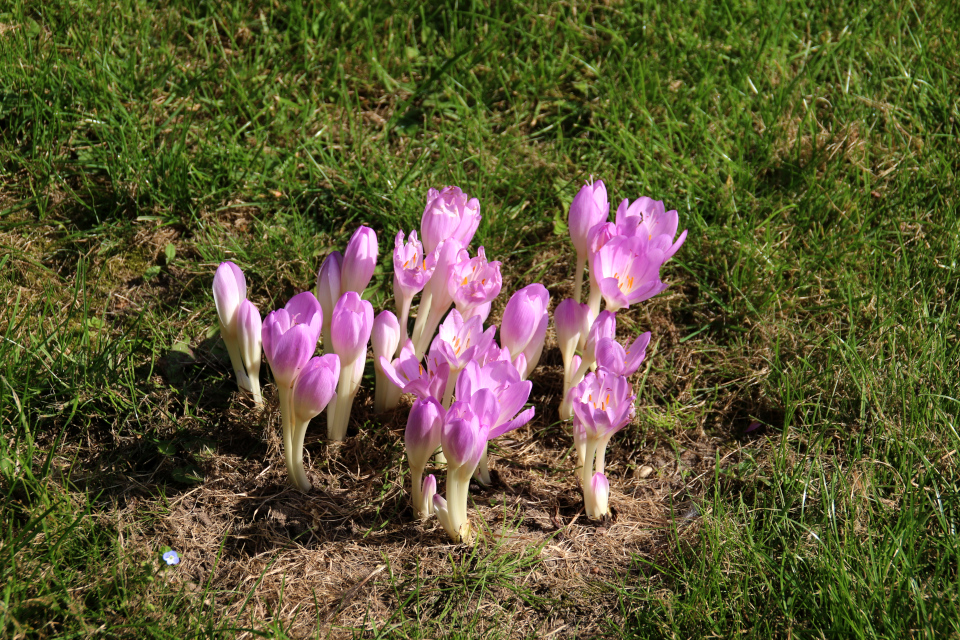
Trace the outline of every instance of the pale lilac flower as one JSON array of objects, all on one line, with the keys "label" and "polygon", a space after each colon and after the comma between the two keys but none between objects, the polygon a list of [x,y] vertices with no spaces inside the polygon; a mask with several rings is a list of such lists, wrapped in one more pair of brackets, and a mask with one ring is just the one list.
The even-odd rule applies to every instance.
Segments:
[{"label": "pale lilac flower", "polygon": [[218,265],[213,282],[213,293],[218,316],[221,335],[226,346],[237,379],[238,385],[242,390],[253,391],[249,376],[246,370],[240,350],[237,319],[239,310],[246,297],[246,284],[244,275],[238,266],[228,260]]},{"label": "pale lilac flower", "polygon": [[443,357],[450,365],[452,372],[458,372],[479,354],[485,352],[494,341],[495,327],[491,327],[484,331],[480,319],[476,317],[464,320],[455,308],[447,316],[443,323],[439,326],[439,331],[431,346],[430,354]]},{"label": "pale lilac flower", "polygon": [[162,554],[162,558],[166,563],[168,565],[175,565],[179,564],[181,560],[177,552],[173,550],[170,550]]},{"label": "pale lilac flower", "polygon": [[449,271],[447,281],[449,294],[461,315],[466,319],[474,315],[474,310],[491,302],[500,292],[502,285],[502,280],[500,270],[501,263],[496,261],[492,262],[487,261],[484,248],[480,246],[476,257],[470,258],[467,250],[461,250],[458,255],[458,260]]},{"label": "pale lilac flower", "polygon": [[579,302],[581,296],[582,280],[583,271],[588,257],[588,245],[590,230],[607,219],[609,210],[605,185],[599,180],[591,185],[586,185],[580,190],[570,206],[568,221],[569,231],[577,256],[574,285],[574,300]]},{"label": "pale lilac flower", "polygon": [[657,248],[663,251],[665,261],[674,255],[686,239],[687,233],[685,229],[674,242],[679,223],[679,217],[676,210],[666,211],[662,201],[655,201],[647,197],[640,197],[631,204],[626,199],[622,201],[616,212],[615,217],[619,235],[638,236],[644,236],[651,241],[656,240]]},{"label": "pale lilac flower", "polygon": [[361,225],[353,234],[344,252],[341,273],[341,294],[351,290],[359,294],[368,286],[376,267],[378,254],[377,235],[371,228]]},{"label": "pale lilac flower", "polygon": [[307,491],[312,487],[306,475],[303,462],[303,447],[305,436],[310,420],[324,410],[333,399],[340,374],[340,361],[336,354],[327,354],[321,357],[313,357],[304,366],[296,378],[287,407],[281,406],[281,411],[286,410],[293,414],[292,428],[284,431],[284,443],[285,461],[291,478],[301,491]]},{"label": "pale lilac flower", "polygon": [[616,314],[605,309],[597,315],[586,334],[585,340],[582,334],[580,339],[584,345],[582,357],[579,364],[573,372],[567,382],[559,412],[562,420],[569,420],[573,415],[573,409],[570,392],[572,388],[581,382],[589,369],[595,365],[596,361],[595,349],[600,340],[604,338],[614,338],[616,330]]},{"label": "pale lilac flower", "polygon": [[421,495],[419,504],[415,503],[415,511],[425,516],[434,514],[434,496],[436,495],[437,487],[436,479],[434,475],[430,474],[423,481],[421,489]]},{"label": "pale lilac flower", "polygon": [[342,441],[345,437],[355,396],[358,390],[364,367],[368,343],[372,332],[374,318],[372,304],[368,301],[362,300],[357,292],[347,291],[340,298],[334,308],[331,324],[331,340],[334,352],[340,357],[340,379],[335,400],[328,407],[328,437],[335,441]]},{"label": "pale lilac flower", "polygon": [[374,409],[377,414],[395,407],[399,399],[401,392],[399,388],[387,379],[383,372],[380,362],[381,357],[389,359],[397,352],[401,338],[401,330],[398,320],[392,312],[386,310],[378,314],[374,320],[371,338],[373,353],[375,376],[375,390]]},{"label": "pale lilac flower", "polygon": [[400,230],[395,239],[395,247],[393,256],[394,276],[394,294],[403,342],[407,339],[407,326],[411,304],[414,296],[424,288],[434,272],[439,254],[436,251],[425,256],[422,245],[418,239],[416,231],[411,231],[408,242],[404,243],[404,233]]},{"label": "pale lilac flower", "polygon": [[408,340],[400,351],[400,356],[392,361],[384,357],[379,358],[385,376],[405,393],[411,393],[421,399],[432,397],[443,399],[449,376],[450,366],[441,356],[428,357],[426,368],[416,355],[412,340]]},{"label": "pale lilac flower", "polygon": [[255,305],[248,300],[244,300],[240,305],[236,318],[238,350],[248,379],[249,387],[255,403],[262,404],[262,399],[259,376],[262,360],[262,322],[260,314]]},{"label": "pale lilac flower", "polygon": [[666,289],[667,285],[660,280],[659,271],[664,261],[664,251],[653,246],[652,241],[639,236],[629,237],[617,236],[603,246],[593,259],[592,266],[599,289],[608,310],[614,311],[651,298]]},{"label": "pale lilac flower", "polygon": [[585,303],[579,303],[571,297],[558,304],[554,312],[554,323],[558,341],[564,365],[564,397],[571,386],[571,380],[576,368],[572,366],[572,359],[579,343],[581,335],[586,335],[592,323],[589,305]]},{"label": "pale lilac flower", "polygon": [[321,329],[323,316],[321,308],[313,294],[308,291],[296,295],[288,301],[284,308],[270,312],[264,321],[262,327],[262,338],[264,353],[279,387],[291,388],[294,380],[302,367],[314,354]]},{"label": "pale lilac flower", "polygon": [[343,257],[339,251],[334,251],[324,260],[318,272],[316,284],[316,297],[323,311],[323,319],[322,330],[324,350],[328,352],[333,351],[330,339],[330,325],[334,307],[341,295],[341,276]]},{"label": "pale lilac flower", "polygon": [[603,473],[597,472],[594,475],[589,488],[584,489],[587,516],[592,519],[599,519],[609,514],[609,483],[606,477]]},{"label": "pale lilac flower", "polygon": [[421,221],[421,229],[424,248],[427,254],[431,253],[446,239],[455,238],[464,246],[468,245],[477,229],[480,221],[480,207],[478,199],[468,197],[458,186],[448,186],[439,191],[429,189],[427,203]]},{"label": "pale lilac flower", "polygon": [[[429,511],[424,509],[425,505],[432,504],[432,495],[428,500],[422,491],[425,485],[421,485],[421,479],[425,466],[440,444],[441,431],[445,416],[445,411],[437,400],[431,397],[424,400],[415,400],[408,416],[404,439],[408,462],[411,468],[412,500],[415,510],[419,516],[429,515]],[[435,479],[433,491],[435,494]]]},{"label": "pale lilac flower", "polygon": [[549,318],[548,309],[550,295],[542,284],[536,283],[520,289],[510,299],[505,307],[500,327],[500,339],[504,348],[508,349],[513,357],[523,354],[528,369],[520,374],[524,380],[537,365],[543,348]]},{"label": "pale lilac flower", "polygon": [[636,338],[632,344],[625,350],[614,338],[604,337],[596,343],[595,356],[598,369],[602,369],[624,377],[628,377],[636,372],[646,355],[646,350],[651,338],[651,332],[645,332]]}]

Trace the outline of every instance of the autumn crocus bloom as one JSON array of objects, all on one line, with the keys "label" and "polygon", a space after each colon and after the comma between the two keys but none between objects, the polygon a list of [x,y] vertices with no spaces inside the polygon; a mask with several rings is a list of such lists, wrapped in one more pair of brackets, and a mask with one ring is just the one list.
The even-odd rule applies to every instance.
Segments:
[{"label": "autumn crocus bloom", "polygon": [[301,370],[294,383],[291,402],[293,417],[292,429],[284,434],[284,446],[285,460],[290,477],[301,490],[306,491],[311,488],[311,484],[307,478],[303,464],[303,447],[305,435],[310,420],[324,410],[334,395],[340,372],[339,358],[334,354],[327,354],[321,357],[315,357],[308,361]]},{"label": "autumn crocus bloom", "polygon": [[[496,417],[489,425],[488,441],[524,425],[534,417],[535,411],[533,407],[521,411],[529,398],[533,384],[528,380],[522,380],[520,374],[510,361],[496,360],[482,366],[475,361],[467,364],[456,383],[456,396],[458,401],[470,401],[482,390],[493,392],[499,410]],[[485,444],[475,475],[483,485],[491,482],[487,461],[487,448]]]},{"label": "autumn crocus bloom", "polygon": [[536,283],[519,290],[510,299],[505,307],[500,327],[500,338],[502,346],[510,351],[513,358],[522,353],[525,357],[526,366],[525,371],[521,372],[521,378],[526,379],[539,362],[545,340],[548,321],[549,292],[542,284]]},{"label": "autumn crocus bloom", "polygon": [[343,259],[341,271],[341,294],[351,290],[361,295],[369,283],[376,268],[378,253],[378,246],[376,233],[370,228],[361,225],[353,234],[343,254]]},{"label": "autumn crocus bloom", "polygon": [[256,403],[261,405],[262,399],[259,375],[262,359],[262,322],[260,314],[256,306],[248,300],[244,300],[241,304],[237,313],[237,341],[240,354],[247,376],[250,390]]},{"label": "autumn crocus bloom", "polygon": [[418,357],[422,357],[430,345],[437,328],[453,302],[447,283],[452,269],[457,264],[463,245],[455,238],[449,238],[442,242],[437,251],[437,259],[433,275],[428,282],[423,291],[412,336]]},{"label": "autumn crocus bloom", "polygon": [[293,399],[294,393],[293,388],[298,376],[314,354],[322,324],[322,312],[319,304],[311,292],[304,292],[293,297],[284,308],[271,312],[262,323],[263,352],[272,371],[278,390],[280,404],[285,460],[292,481],[302,490],[309,490],[310,485],[302,471],[302,457],[298,472],[295,464],[293,438],[297,427],[296,410]]},{"label": "autumn crocus bloom", "polygon": [[404,436],[405,447],[411,471],[411,483],[412,503],[417,514],[422,517],[428,515],[431,510],[427,500],[432,500],[432,496],[426,498],[422,492],[423,487],[421,480],[425,466],[440,444],[441,429],[444,421],[445,411],[434,397],[423,400],[416,400],[410,410]]},{"label": "autumn crocus bloom", "polygon": [[615,311],[648,299],[662,292],[669,286],[660,281],[659,270],[664,261],[664,251],[656,247],[652,241],[643,237],[629,237],[617,236],[604,245],[593,258],[591,266],[608,311]]},{"label": "autumn crocus bloom", "polygon": [[422,290],[430,279],[435,269],[438,256],[437,251],[426,256],[415,231],[410,232],[408,241],[404,243],[404,234],[400,230],[395,239],[395,247],[393,256],[394,278],[394,295],[402,336],[402,343],[407,340],[407,326],[413,297]]},{"label": "autumn crocus bloom", "polygon": [[594,474],[589,491],[585,491],[585,504],[587,516],[592,519],[599,519],[609,514],[609,483],[606,477],[603,473],[598,472]]},{"label": "autumn crocus bloom", "polygon": [[429,189],[427,203],[421,221],[421,229],[424,248],[427,254],[431,253],[446,239],[455,238],[464,246],[469,244],[478,227],[481,218],[478,198],[470,198],[457,186],[447,186],[440,191]]},{"label": "autumn crocus bloom", "polygon": [[441,445],[447,460],[446,500],[437,495],[434,499],[435,510],[445,530],[454,542],[469,542],[472,537],[471,525],[467,513],[467,502],[469,482],[480,460],[490,432],[490,426],[496,419],[499,413],[495,396],[490,390],[482,389],[468,401],[456,401],[447,412],[441,432]]},{"label": "autumn crocus bloom", "polygon": [[[611,437],[629,423],[635,413],[635,396],[626,378],[599,369],[596,373],[590,373],[571,392],[574,413],[575,431],[584,442],[584,452],[581,461],[581,485],[584,491],[589,518],[598,518],[608,514],[607,510],[599,511],[594,496],[588,496],[586,492],[594,492],[594,473],[603,473],[606,447]],[[581,453],[578,446],[578,458]]]},{"label": "autumn crocus bloom", "polygon": [[480,246],[476,257],[470,258],[467,250],[462,250],[458,256],[458,261],[449,271],[447,283],[449,293],[457,309],[465,320],[472,317],[477,309],[486,305],[499,295],[502,285],[502,279],[500,271],[501,263],[496,261],[492,262],[487,261],[484,248]]},{"label": "autumn crocus bloom", "polygon": [[375,390],[374,409],[377,414],[395,408],[402,392],[399,388],[384,375],[380,359],[382,357],[389,359],[397,352],[401,337],[401,330],[397,318],[392,312],[386,310],[378,314],[374,320],[371,336],[371,342],[373,350],[375,377]]},{"label": "autumn crocus bloom", "polygon": [[341,276],[343,257],[339,251],[334,251],[324,260],[318,272],[316,284],[316,297],[323,311],[323,323],[322,327],[323,345],[324,350],[328,352],[333,351],[330,339],[330,325],[334,307],[341,294]]},{"label": "autumn crocus bloom", "polygon": [[450,365],[440,356],[428,357],[426,368],[416,355],[412,340],[408,339],[401,350],[400,356],[392,361],[385,357],[380,357],[380,363],[385,376],[405,393],[411,393],[421,399],[432,397],[437,398],[443,398],[449,376]]},{"label": "autumn crocus bloom", "polygon": [[579,302],[581,297],[582,278],[588,255],[588,240],[591,229],[607,219],[609,212],[609,206],[606,190],[602,181],[598,180],[592,184],[583,186],[571,204],[569,212],[568,223],[569,233],[577,255],[574,285],[574,300]]},{"label": "autumn crocus bloom", "polygon": [[646,356],[646,350],[651,338],[650,332],[645,332],[636,338],[626,349],[612,338],[604,337],[597,342],[595,350],[595,357],[598,368],[622,376],[627,377],[635,373]]},{"label": "autumn crocus bloom", "polygon": [[589,369],[595,365],[596,361],[595,349],[599,341],[604,338],[614,338],[616,331],[616,314],[605,309],[595,319],[588,330],[582,357],[579,365],[570,377],[560,408],[560,414],[562,421],[572,418],[573,412],[569,390],[581,382]]},{"label": "autumn crocus bloom", "polygon": [[585,303],[580,303],[569,297],[558,304],[554,312],[554,323],[558,341],[564,365],[564,397],[572,385],[570,381],[576,369],[572,364],[574,355],[580,340],[581,335],[586,335],[592,323],[589,306]]},{"label": "autumn crocus bloom", "polygon": [[213,294],[219,322],[221,335],[225,344],[240,388],[247,391],[252,391],[250,381],[244,365],[240,350],[237,319],[241,303],[246,299],[246,285],[245,278],[239,267],[232,262],[226,260],[217,267],[213,283]]},{"label": "autumn crocus bloom", "polygon": [[331,324],[331,339],[333,350],[340,358],[340,378],[335,399],[327,407],[328,425],[328,437],[335,441],[341,441],[345,438],[354,399],[358,390],[364,367],[367,347],[373,327],[373,309],[371,303],[361,299],[357,292],[347,291],[340,298],[334,308]]},{"label": "autumn crocus bloom", "polygon": [[455,308],[448,314],[431,346],[430,356],[443,359],[450,365],[449,376],[443,401],[444,407],[449,407],[456,380],[461,370],[480,353],[485,352],[494,340],[495,326],[484,331],[480,319],[476,316],[465,321]]},{"label": "autumn crocus bloom", "polygon": [[686,229],[674,240],[679,224],[679,217],[676,210],[666,211],[663,201],[655,201],[647,197],[640,197],[632,203],[625,199],[620,203],[615,215],[616,225],[619,235],[630,235],[645,236],[652,241],[656,239],[657,247],[663,251],[665,261],[673,256],[685,241],[687,234]]}]

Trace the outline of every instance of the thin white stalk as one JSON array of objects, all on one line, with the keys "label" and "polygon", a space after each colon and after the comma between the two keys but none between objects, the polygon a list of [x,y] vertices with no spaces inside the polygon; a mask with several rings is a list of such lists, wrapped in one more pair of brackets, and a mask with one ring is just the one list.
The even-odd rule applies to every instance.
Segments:
[{"label": "thin white stalk", "polygon": [[[422,331],[415,342],[416,356],[421,359],[431,344],[438,327],[451,305],[448,303],[445,307],[441,308],[433,305],[431,300],[431,306],[426,321],[423,326]],[[418,321],[420,316],[418,311]]]},{"label": "thin white stalk", "polygon": [[[238,343],[233,339],[228,339],[224,336],[224,342],[227,348],[231,363],[233,369],[237,378],[238,387],[242,390],[250,392],[251,390],[250,380],[246,373]],[[222,336],[225,334],[221,333]]]},{"label": "thin white stalk", "polygon": [[582,256],[578,255],[576,261],[573,298],[578,304],[581,299],[583,275],[586,263],[586,255]]},{"label": "thin white stalk", "polygon": [[[419,343],[421,334],[423,333],[424,327],[428,320],[429,313],[432,306],[432,293],[425,289],[422,293],[417,312],[417,316],[411,338],[415,346]],[[402,349],[404,342],[398,347]]]},{"label": "thin white stalk", "polygon": [[408,338],[408,323],[412,300],[413,296],[409,296],[397,302],[397,307],[399,319],[399,324],[401,331],[401,338],[398,344],[394,357],[399,357],[400,353]]},{"label": "thin white stalk", "polygon": [[605,453],[609,442],[612,436],[612,434],[601,439],[598,444],[596,455],[596,473],[605,473]]},{"label": "thin white stalk", "polygon": [[430,513],[424,513],[423,508],[427,506],[423,504],[422,481],[424,468],[417,469],[411,466],[411,479],[412,483],[411,492],[411,498],[414,510],[418,517],[426,517]]},{"label": "thin white stalk", "polygon": [[598,441],[593,438],[588,438],[586,442],[586,451],[585,462],[581,469],[581,481],[584,498],[586,515],[591,519],[596,519],[603,515],[598,513],[598,509],[593,491],[592,481],[594,473],[594,460],[597,449]]},{"label": "thin white stalk", "polygon": [[291,456],[291,463],[288,467],[288,472],[295,485],[302,491],[306,492],[310,490],[312,486],[306,475],[303,460],[303,448],[306,431],[309,424],[309,420],[301,423],[297,423],[291,438],[293,450]]},{"label": "thin white stalk", "polygon": [[582,381],[586,373],[591,366],[595,364],[595,359],[588,361],[584,356],[579,367],[565,386],[563,398],[560,408],[560,416],[562,420],[567,420],[571,419],[573,415],[572,402],[569,391]]},{"label": "thin white stalk", "polygon": [[485,443],[482,455],[473,476],[475,478],[482,484],[486,486],[490,485],[492,481],[491,478],[488,466],[488,455],[487,453],[488,443]]},{"label": "thin white stalk", "polygon": [[353,402],[358,390],[364,362],[362,358],[357,361],[342,366],[340,378],[337,389],[335,409],[331,421],[328,413],[328,438],[334,441],[342,441],[345,437],[352,409]]},{"label": "thin white stalk", "polygon": [[457,380],[460,373],[460,369],[456,369],[451,368],[448,377],[442,401],[442,405],[444,409],[449,409],[452,402]]}]

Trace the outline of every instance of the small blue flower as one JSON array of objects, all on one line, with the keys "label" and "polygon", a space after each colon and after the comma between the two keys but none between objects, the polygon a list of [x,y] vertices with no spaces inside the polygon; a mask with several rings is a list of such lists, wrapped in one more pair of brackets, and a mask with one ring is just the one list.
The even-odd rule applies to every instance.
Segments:
[{"label": "small blue flower", "polygon": [[180,563],[180,558],[176,551],[171,550],[166,552],[162,555],[163,560],[169,565],[175,565]]}]

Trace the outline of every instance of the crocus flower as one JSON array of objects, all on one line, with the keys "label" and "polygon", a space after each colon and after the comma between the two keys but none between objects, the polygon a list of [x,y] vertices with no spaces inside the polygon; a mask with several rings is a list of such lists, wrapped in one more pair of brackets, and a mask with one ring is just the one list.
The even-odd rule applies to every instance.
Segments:
[{"label": "crocus flower", "polygon": [[449,407],[455,383],[461,370],[480,353],[485,352],[494,340],[495,327],[490,327],[487,331],[483,331],[482,324],[477,316],[465,321],[455,308],[448,314],[431,346],[430,356],[444,359],[450,366],[449,377],[443,401],[444,407]]},{"label": "crocus flower", "polygon": [[378,314],[374,320],[371,336],[373,351],[375,375],[375,393],[374,408],[375,412],[380,413],[395,407],[402,391],[385,377],[380,361],[381,357],[389,359],[396,353],[400,342],[401,334],[400,326],[396,317],[392,312],[386,310]]},{"label": "crocus flower", "polygon": [[256,306],[248,300],[244,300],[240,305],[236,318],[238,347],[243,365],[246,371],[250,390],[256,403],[261,405],[262,399],[259,376],[262,359],[262,322],[260,314]]},{"label": "crocus flower", "polygon": [[554,323],[564,365],[564,398],[568,390],[572,387],[571,380],[576,369],[572,365],[572,361],[579,342],[581,335],[586,335],[592,323],[589,306],[585,303],[580,303],[569,297],[558,304],[554,312]]},{"label": "crocus flower", "polygon": [[446,239],[455,238],[464,246],[468,245],[477,229],[480,221],[480,207],[478,199],[468,197],[462,190],[455,186],[448,186],[439,191],[429,189],[427,203],[421,221],[423,244],[426,253],[431,253]]},{"label": "crocus flower", "polygon": [[457,238],[449,238],[442,242],[437,251],[437,260],[434,273],[425,287],[422,295],[412,336],[418,357],[422,357],[431,343],[435,332],[440,322],[446,314],[453,301],[447,285],[451,271],[456,264],[463,246]]},{"label": "crocus flower", "polygon": [[412,486],[412,500],[415,511],[421,516],[429,515],[429,509],[422,491],[421,479],[425,466],[440,444],[441,429],[444,422],[445,411],[437,400],[431,397],[424,400],[416,399],[409,413],[404,437],[406,451],[411,470]]},{"label": "crocus flower", "polygon": [[321,357],[314,357],[306,363],[295,380],[289,406],[292,408],[293,420],[289,433],[284,432],[284,444],[285,460],[290,477],[301,491],[309,491],[311,484],[307,478],[303,464],[303,447],[306,431],[311,419],[323,411],[334,396],[340,373],[340,364],[338,356],[334,354],[327,354]]},{"label": "crocus flower", "polygon": [[594,474],[589,488],[584,487],[585,504],[587,516],[592,519],[599,519],[609,514],[609,482],[604,474],[599,472]]},{"label": "crocus flower", "polygon": [[436,494],[437,483],[434,475],[430,474],[423,481],[421,489],[421,504],[415,507],[418,513],[428,516],[434,514],[434,501],[433,499]]},{"label": "crocus flower", "polygon": [[291,388],[299,371],[314,354],[321,329],[323,316],[320,305],[312,293],[308,291],[296,295],[288,301],[284,308],[271,312],[263,322],[262,331],[263,350],[281,393]]},{"label": "crocus flower", "polygon": [[571,376],[560,408],[560,414],[562,421],[572,418],[573,412],[569,390],[581,382],[588,370],[596,364],[596,346],[602,338],[614,338],[616,331],[616,314],[605,309],[595,319],[587,332],[583,354],[579,365]]},{"label": "crocus flower", "polygon": [[303,292],[290,299],[284,308],[271,312],[264,321],[262,330],[263,352],[272,371],[277,385],[280,402],[285,462],[292,481],[302,490],[309,490],[310,486],[302,467],[302,444],[298,450],[301,454],[299,468],[295,462],[294,439],[298,424],[294,402],[294,385],[303,368],[307,365],[315,351],[322,323],[322,311],[318,302],[311,292]]},{"label": "crocus flower", "polygon": [[588,240],[591,229],[607,219],[609,212],[609,206],[606,190],[602,181],[598,180],[591,185],[585,185],[577,194],[570,206],[568,221],[569,232],[577,255],[577,259],[574,284],[574,300],[580,302],[582,284],[582,277],[588,254]]},{"label": "crocus flower", "polygon": [[353,234],[343,254],[343,260],[341,270],[341,294],[351,290],[361,295],[369,283],[376,268],[378,253],[378,246],[376,233],[370,228],[361,225]]},{"label": "crocus flower", "polygon": [[251,385],[242,360],[239,344],[237,318],[241,303],[246,299],[246,285],[245,278],[239,267],[232,262],[226,260],[217,267],[213,283],[213,294],[219,322],[221,335],[225,343],[240,389],[251,391]]},{"label": "crocus flower", "polygon": [[521,378],[526,379],[539,362],[545,340],[548,321],[549,292],[542,284],[536,283],[520,289],[510,299],[505,307],[500,327],[500,338],[502,346],[510,351],[513,358],[522,353],[525,357],[526,370],[521,373]]},{"label": "crocus flower", "polygon": [[489,435],[490,427],[499,414],[495,396],[489,389],[481,389],[468,401],[456,401],[446,415],[441,432],[441,444],[447,460],[447,471],[446,500],[434,498],[435,510],[444,528],[454,542],[468,542],[472,538],[470,521],[467,515],[467,502],[469,482],[480,460]]},{"label": "crocus flower", "polygon": [[604,245],[592,259],[591,268],[608,310],[615,311],[648,299],[662,292],[669,286],[660,281],[659,270],[664,261],[664,251],[654,246],[652,241],[644,237],[629,237],[617,236]]},{"label": "crocus flower", "polygon": [[347,291],[340,297],[333,310],[331,325],[331,339],[333,350],[340,358],[340,380],[335,398],[328,407],[328,437],[335,441],[341,441],[345,438],[354,399],[358,390],[364,367],[367,347],[373,327],[373,309],[371,303],[361,299],[357,292]]},{"label": "crocus flower", "polygon": [[571,392],[575,425],[575,440],[580,439],[583,443],[583,457],[579,461],[581,465],[581,485],[584,490],[590,517],[600,517],[606,513],[590,515],[591,501],[586,492],[593,491],[594,472],[603,474],[606,447],[611,437],[631,420],[635,413],[635,397],[627,378],[599,369],[596,373],[590,373]]},{"label": "crocus flower", "polygon": [[449,365],[441,356],[427,357],[427,367],[424,366],[416,355],[412,340],[408,339],[401,351],[400,356],[392,361],[385,357],[380,357],[380,363],[385,376],[405,393],[411,393],[421,399],[432,397],[437,398],[443,398],[449,376]]},{"label": "crocus flower", "polygon": [[470,258],[467,250],[460,250],[457,263],[450,269],[447,280],[448,292],[461,315],[465,320],[474,315],[477,308],[488,304],[499,294],[502,286],[502,280],[500,270],[501,262],[488,262],[486,258],[484,248],[480,246],[476,257]]},{"label": "crocus flower", "polygon": [[625,349],[612,338],[604,337],[597,342],[595,350],[595,357],[598,368],[608,371],[626,378],[636,372],[646,355],[646,350],[651,338],[650,332],[645,332],[636,338],[630,346]]},{"label": "crocus flower", "polygon": [[395,239],[395,247],[393,256],[394,276],[394,294],[400,326],[402,333],[402,342],[406,342],[409,313],[413,297],[422,290],[430,279],[436,266],[438,255],[436,251],[426,255],[415,231],[410,232],[408,242],[404,243],[404,233],[400,230]]},{"label": "crocus flower", "polygon": [[324,260],[318,272],[316,286],[316,296],[323,311],[323,323],[322,330],[324,350],[328,352],[332,351],[330,336],[330,325],[335,304],[342,294],[341,287],[341,275],[343,258],[340,252],[334,251]]},{"label": "crocus flower", "polygon": [[[498,409],[497,417],[489,423],[488,440],[492,439],[518,428],[529,422],[535,414],[535,409],[531,407],[521,412],[522,407],[527,403],[533,384],[528,380],[523,380],[514,365],[510,361],[496,360],[481,366],[475,361],[467,364],[456,383],[456,396],[458,401],[472,401],[475,395],[481,391],[491,391],[494,395]],[[489,484],[491,480],[487,462],[487,448],[485,444],[476,472],[477,479],[483,484]]]},{"label": "crocus flower", "polygon": [[674,241],[679,224],[679,217],[676,210],[666,211],[662,201],[655,201],[647,197],[640,197],[631,204],[627,199],[623,200],[616,211],[615,218],[619,235],[629,235],[646,236],[648,240],[657,239],[658,246],[664,253],[664,260],[667,260],[675,254],[685,241],[687,234],[686,230]]}]

